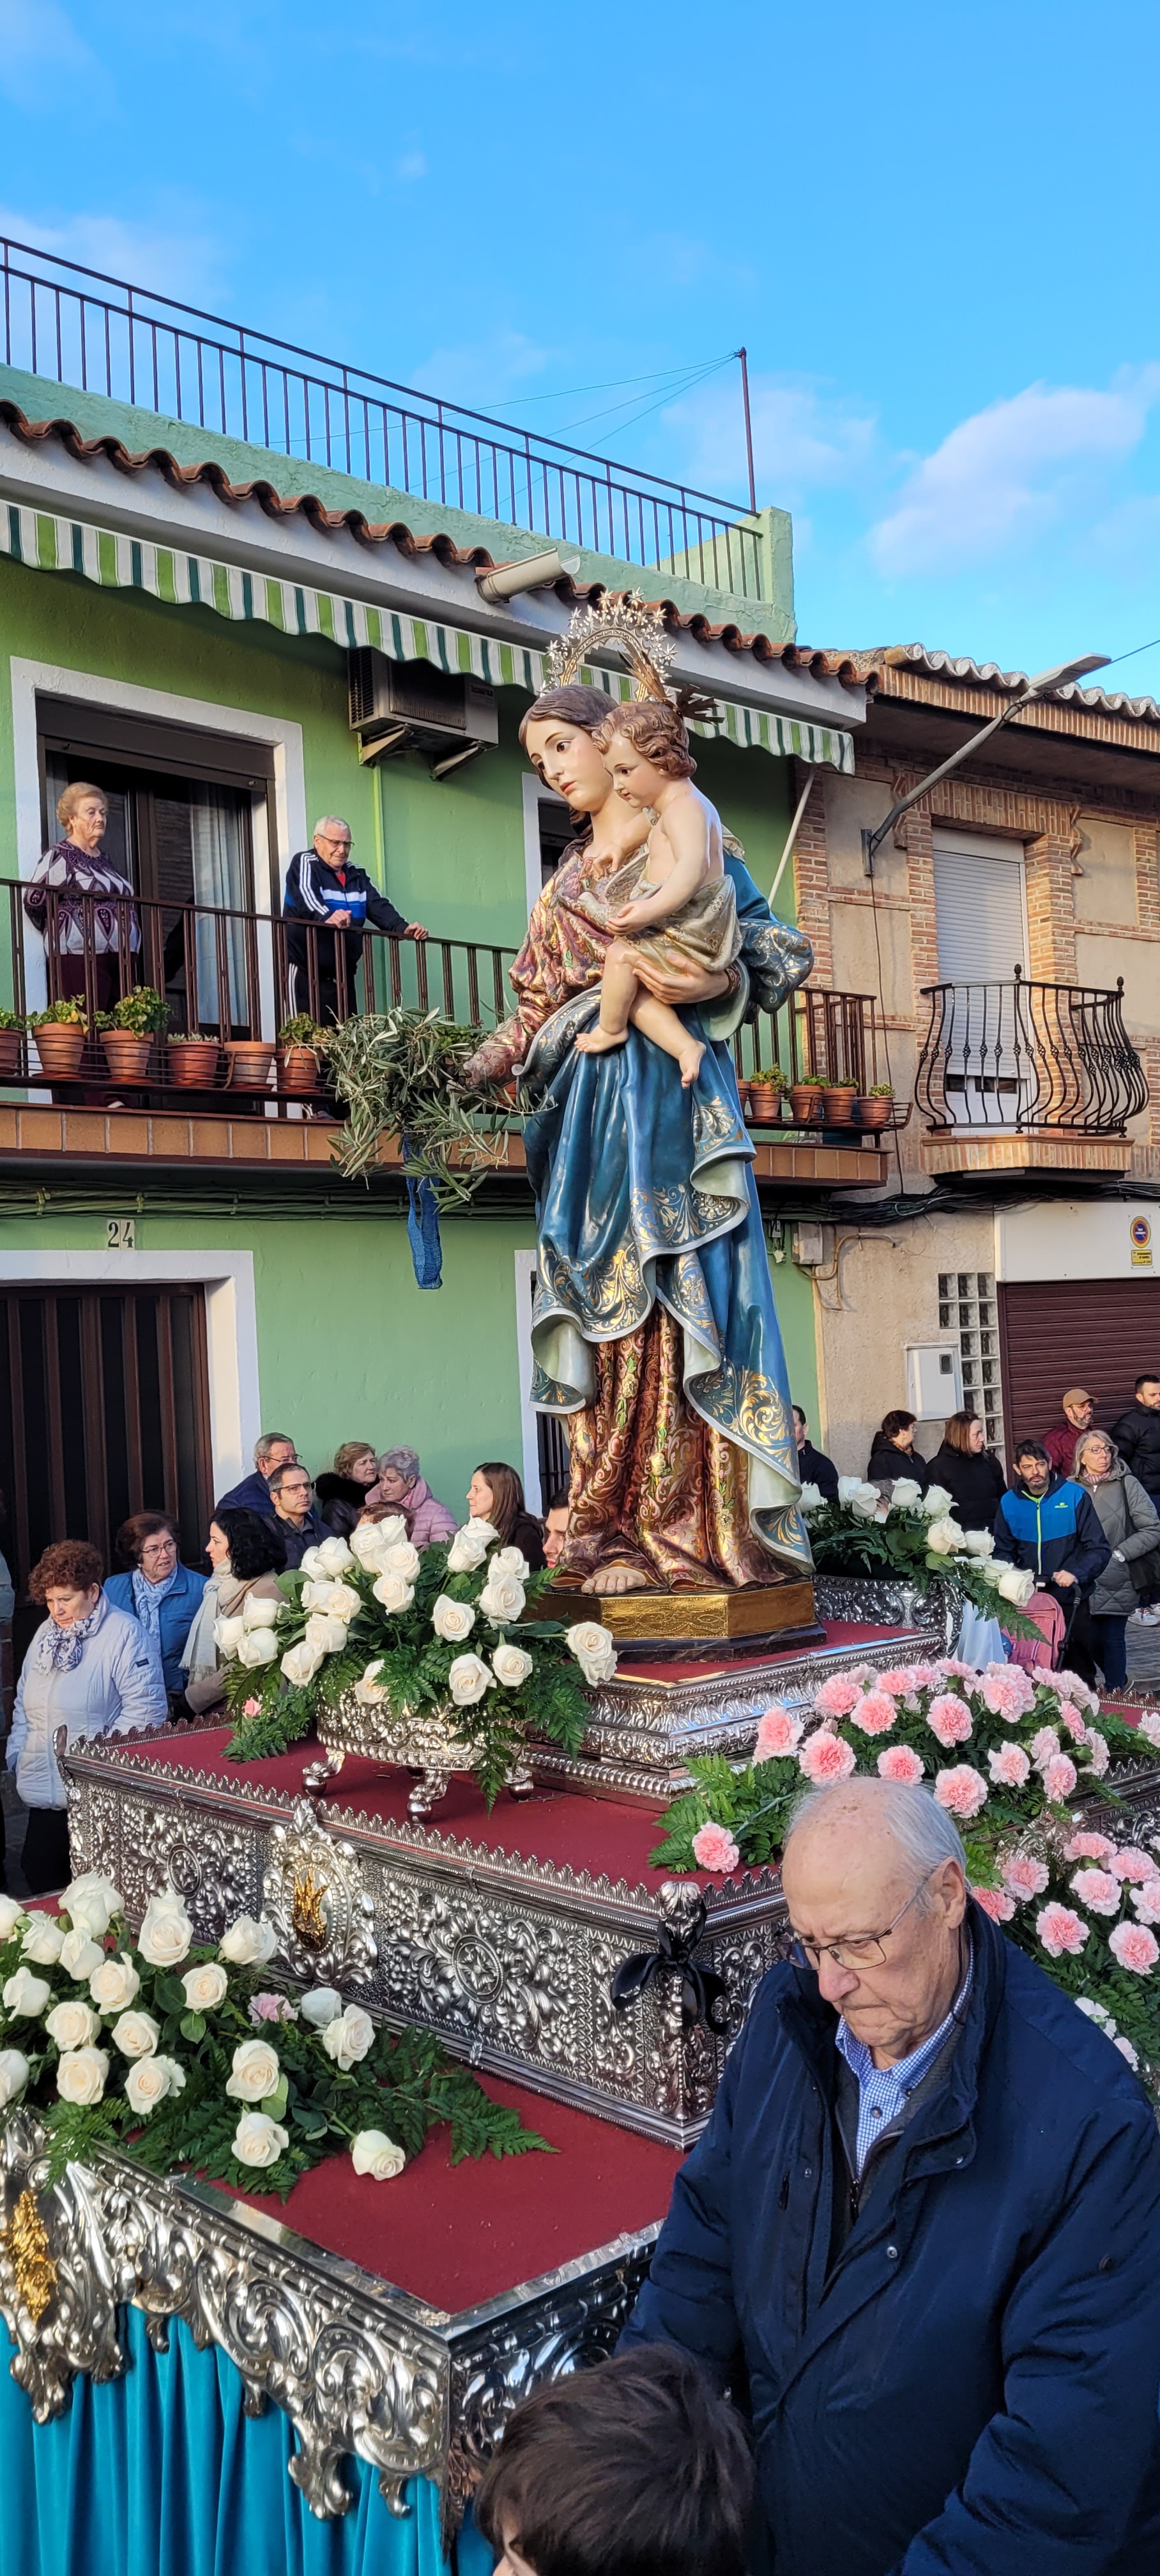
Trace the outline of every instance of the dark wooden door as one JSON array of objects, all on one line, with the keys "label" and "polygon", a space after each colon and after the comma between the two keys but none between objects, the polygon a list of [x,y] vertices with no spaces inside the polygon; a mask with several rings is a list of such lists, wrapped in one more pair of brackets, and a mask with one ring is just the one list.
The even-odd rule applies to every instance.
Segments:
[{"label": "dark wooden door", "polygon": [[1072,1386],[1084,1386],[1096,1400],[1096,1422],[1108,1429],[1131,1403],[1136,1375],[1160,1368],[1160,1299],[1155,1278],[1143,1275],[1137,1279],[999,1284],[998,1299],[1008,1458],[1017,1437],[1038,1437],[1062,1419],[1062,1395]]},{"label": "dark wooden door", "polygon": [[122,1570],[113,1545],[118,1525],[139,1509],[166,1510],[178,1523],[183,1561],[201,1567],[212,1491],[204,1292],[199,1286],[77,1289],[35,1285],[0,1290],[0,1480],[7,1506],[8,1552],[16,1590],[18,1626],[29,1607],[28,1574],[47,1544],[66,1537],[87,1539],[100,1551],[107,1573]]}]

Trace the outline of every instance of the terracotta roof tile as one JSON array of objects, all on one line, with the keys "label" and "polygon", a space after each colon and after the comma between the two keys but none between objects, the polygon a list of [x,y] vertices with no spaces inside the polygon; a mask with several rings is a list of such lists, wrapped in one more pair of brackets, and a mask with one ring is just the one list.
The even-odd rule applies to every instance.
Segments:
[{"label": "terracotta roof tile", "polygon": [[[995,663],[979,664],[969,657],[958,657],[918,644],[884,647],[868,652],[856,651],[848,656],[852,676],[864,682],[892,667],[902,667],[935,679],[960,681],[966,686],[983,686],[1012,697],[1025,687],[1029,675],[1019,671],[1004,671]],[[1150,724],[1160,722],[1160,703],[1148,696],[1136,697],[1085,687],[1077,682],[1047,694],[1044,703],[1086,708],[1093,712]]]}]

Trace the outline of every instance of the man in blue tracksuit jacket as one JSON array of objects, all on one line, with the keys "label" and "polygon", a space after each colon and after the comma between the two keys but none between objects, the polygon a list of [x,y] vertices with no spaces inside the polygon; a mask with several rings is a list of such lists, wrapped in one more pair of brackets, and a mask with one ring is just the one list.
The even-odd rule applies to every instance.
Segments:
[{"label": "man in blue tracksuit jacket", "polygon": [[1059,1602],[1070,1622],[1080,1597],[1087,1593],[1110,1559],[1111,1549],[1090,1495],[1077,1482],[1056,1472],[1042,1443],[1028,1441],[1020,1444],[1015,1455],[1015,1484],[1000,1500],[994,1525],[995,1555],[1034,1574],[1037,1589],[1048,1592]]}]

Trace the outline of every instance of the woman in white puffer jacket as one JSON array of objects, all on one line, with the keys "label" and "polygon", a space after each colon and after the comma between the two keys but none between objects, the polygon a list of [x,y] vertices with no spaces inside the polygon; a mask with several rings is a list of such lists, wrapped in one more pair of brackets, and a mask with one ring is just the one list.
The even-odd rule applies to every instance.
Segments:
[{"label": "woman in white puffer jacket", "polygon": [[44,1602],[48,1614],[29,1646],[17,1688],[7,1757],[21,1800],[29,1811],[21,1867],[32,1895],[63,1887],[70,1877],[66,1789],[54,1756],[54,1736],[63,1725],[69,1738],[120,1732],[163,1724],[169,1712],[159,1655],[138,1619],[114,1607],[101,1590],[104,1568],[97,1550],[85,1542],[65,1540],[49,1546],[32,1572],[28,1585],[33,1598]]}]

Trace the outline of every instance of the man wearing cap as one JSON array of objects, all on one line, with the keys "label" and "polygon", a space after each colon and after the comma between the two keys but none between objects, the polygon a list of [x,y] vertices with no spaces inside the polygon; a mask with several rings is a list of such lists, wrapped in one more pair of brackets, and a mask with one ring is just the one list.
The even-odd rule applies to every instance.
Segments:
[{"label": "man wearing cap", "polygon": [[1083,1387],[1072,1387],[1065,1392],[1062,1399],[1063,1420],[1046,1433],[1043,1444],[1055,1470],[1069,1478],[1073,1475],[1076,1445],[1079,1438],[1092,1427],[1096,1399]]}]

